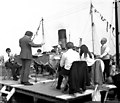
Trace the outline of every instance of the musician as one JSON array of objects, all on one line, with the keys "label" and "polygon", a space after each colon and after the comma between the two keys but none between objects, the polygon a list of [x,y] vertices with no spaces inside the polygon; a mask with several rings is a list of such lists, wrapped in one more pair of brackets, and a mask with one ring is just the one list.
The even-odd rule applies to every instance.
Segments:
[{"label": "musician", "polygon": [[42,56],[42,50],[41,49],[37,49],[37,53],[34,54],[34,56],[39,56],[37,57]]},{"label": "musician", "polygon": [[30,31],[26,31],[25,35],[21,38],[19,40],[19,45],[21,49],[20,56],[22,63],[21,77],[20,82],[21,80],[21,84],[28,85],[33,85],[33,84],[29,82],[29,78],[27,77],[29,77],[30,67],[32,59],[32,47],[42,47],[40,46],[44,45],[44,43],[40,44],[35,44],[32,39],[33,34],[34,33]]},{"label": "musician", "polygon": [[60,69],[58,81],[56,89],[61,89],[61,84],[63,77],[64,76],[66,80],[65,87],[64,86],[64,91],[67,91],[68,87],[68,86],[67,82],[70,70],[71,66],[74,61],[80,61],[80,58],[79,53],[74,50],[73,51],[74,45],[72,42],[68,42],[66,45],[67,51],[62,54],[60,62],[60,66],[61,70]]},{"label": "musician", "polygon": [[[39,72],[40,71],[42,72],[40,72],[42,75],[44,66],[43,64],[40,60],[38,63],[37,59],[41,56],[43,56],[42,51],[41,49],[37,49],[37,54],[36,52],[33,56],[33,63],[30,65],[33,66],[35,68],[36,72],[37,75]],[[41,68],[41,70],[38,69]]]},{"label": "musician", "polygon": [[60,54],[62,49],[61,48],[60,43],[57,45],[53,46],[54,50],[55,50],[56,54]]},{"label": "musician", "polygon": [[55,72],[59,63],[60,57],[58,56],[57,55],[55,50],[53,49],[52,48],[50,55],[49,54],[49,59],[48,64],[45,65],[46,72],[47,70],[49,73],[49,75],[53,75]]},{"label": "musician", "polygon": [[14,56],[11,52],[11,49],[9,48],[6,49],[6,55],[5,53],[4,58],[5,66],[7,70],[10,69],[11,69],[13,78],[13,80],[17,81],[19,78],[18,79],[17,75],[19,71],[20,66],[14,61]]}]

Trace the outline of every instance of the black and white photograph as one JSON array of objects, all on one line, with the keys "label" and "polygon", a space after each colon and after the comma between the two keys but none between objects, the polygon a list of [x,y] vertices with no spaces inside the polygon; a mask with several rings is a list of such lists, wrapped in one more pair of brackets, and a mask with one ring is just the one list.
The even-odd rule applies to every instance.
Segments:
[{"label": "black and white photograph", "polygon": [[0,38],[1,36],[0,45],[0,103],[74,103],[120,103],[120,39],[119,35],[120,29],[120,0],[0,0]]}]

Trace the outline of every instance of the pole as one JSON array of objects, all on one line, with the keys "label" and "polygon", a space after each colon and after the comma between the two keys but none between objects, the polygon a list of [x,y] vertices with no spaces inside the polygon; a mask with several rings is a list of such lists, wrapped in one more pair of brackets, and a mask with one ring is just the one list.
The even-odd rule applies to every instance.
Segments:
[{"label": "pole", "polygon": [[93,52],[94,54],[94,31],[93,33],[94,27],[93,29],[94,25],[93,18],[93,11],[92,10],[93,6],[91,1],[90,11],[91,17],[91,21],[92,33],[92,40]]},{"label": "pole", "polygon": [[[42,20],[42,30],[43,42],[44,44],[44,30],[43,21],[43,17]],[[43,47],[43,52],[44,50],[44,45]]]},{"label": "pole", "polygon": [[118,25],[118,11],[117,0],[115,0],[115,26],[116,30],[115,28],[116,36],[116,66],[119,67],[119,38]]},{"label": "pole", "polygon": [[43,17],[42,20],[42,31],[43,41],[44,43],[44,30],[43,21]]}]

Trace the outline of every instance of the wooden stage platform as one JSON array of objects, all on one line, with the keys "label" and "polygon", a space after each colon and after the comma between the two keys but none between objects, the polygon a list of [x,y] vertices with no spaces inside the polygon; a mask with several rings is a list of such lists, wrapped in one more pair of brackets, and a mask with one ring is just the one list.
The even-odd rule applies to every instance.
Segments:
[{"label": "wooden stage platform", "polygon": [[30,82],[34,84],[35,85],[29,86],[21,85],[19,82],[19,81],[8,80],[4,80],[0,79],[1,88],[2,86],[6,86],[10,88],[15,88],[15,92],[9,101],[11,103],[43,103],[41,102],[48,103],[74,103],[72,102],[77,103],[77,102],[82,103],[86,103],[84,102],[90,101],[92,100],[91,96],[93,92],[93,90],[91,89],[87,89],[83,94],[77,93],[76,96],[70,95],[67,93],[62,93],[62,90],[57,90],[55,85],[52,85],[54,81],[54,78],[53,80],[51,79],[47,79],[42,77],[38,79],[38,82],[34,82],[34,78],[29,80],[31,81]]}]

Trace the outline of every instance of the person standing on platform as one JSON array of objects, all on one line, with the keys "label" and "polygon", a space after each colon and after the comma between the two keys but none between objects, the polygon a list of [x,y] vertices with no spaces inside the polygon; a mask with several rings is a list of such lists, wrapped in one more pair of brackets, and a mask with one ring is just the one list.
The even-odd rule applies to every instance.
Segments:
[{"label": "person standing on platform", "polygon": [[33,43],[33,41],[31,39],[33,35],[33,32],[29,31],[26,31],[25,35],[23,37],[19,39],[19,45],[21,49],[20,56],[20,58],[22,62],[21,78],[20,80],[21,84],[28,85],[33,85],[33,84],[29,82],[29,77],[30,67],[32,59],[32,47],[42,47],[40,46],[44,45],[44,43],[40,44],[37,44]]},{"label": "person standing on platform", "polygon": [[110,49],[106,43],[107,43],[107,39],[106,38],[102,38],[100,42],[101,42],[101,53],[100,58],[103,60],[105,67],[103,74],[104,76],[104,80],[106,80],[110,75],[110,53],[109,55]]}]

